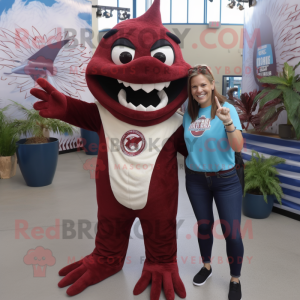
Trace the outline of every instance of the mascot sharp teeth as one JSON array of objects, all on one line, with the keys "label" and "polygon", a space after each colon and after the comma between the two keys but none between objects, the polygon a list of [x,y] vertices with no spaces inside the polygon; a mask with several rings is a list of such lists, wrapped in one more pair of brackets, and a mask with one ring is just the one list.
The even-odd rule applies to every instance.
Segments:
[{"label": "mascot sharp teeth", "polygon": [[[187,98],[187,80],[189,65],[184,60],[179,46],[180,40],[162,25],[160,11],[160,0],[155,0],[149,10],[141,17],[121,22],[104,35],[86,70],[86,80],[90,90],[96,99],[95,103],[87,103],[67,96],[59,92],[44,79],[38,78],[37,82],[44,91],[32,88],[31,93],[42,101],[36,102],[33,107],[40,111],[41,117],[56,118],[85,129],[98,132],[100,142],[96,171],[96,181],[98,212],[98,229],[95,241],[95,249],[83,259],[65,267],[59,273],[63,278],[58,285],[64,287],[71,285],[67,290],[67,294],[72,296],[80,293],[89,286],[97,283],[122,270],[124,263],[130,236],[130,230],[135,219],[139,218],[143,229],[146,257],[141,277],[134,289],[134,295],[141,294],[152,280],[151,299],[159,299],[154,295],[159,295],[163,281],[165,291],[175,293],[182,298],[186,297],[185,288],[180,278],[177,264],[176,219],[178,200],[178,182],[177,153],[188,156],[183,135],[182,116],[175,112]],[[116,166],[130,165],[129,169],[121,169]]]}]

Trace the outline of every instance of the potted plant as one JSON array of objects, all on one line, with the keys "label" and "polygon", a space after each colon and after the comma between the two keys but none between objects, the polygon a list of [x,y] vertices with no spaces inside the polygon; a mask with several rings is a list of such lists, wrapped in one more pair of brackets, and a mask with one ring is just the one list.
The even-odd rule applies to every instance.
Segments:
[{"label": "potted plant", "polygon": [[98,154],[99,144],[99,137],[97,133],[96,132],[81,128],[81,133],[82,141],[84,146],[83,147],[84,150],[87,155],[96,155]]},{"label": "potted plant", "polygon": [[16,167],[17,163],[16,150],[17,149],[16,142],[18,141],[19,137],[17,133],[10,120],[5,116],[4,112],[7,110],[8,106],[7,106],[0,110],[0,179],[7,179],[13,177],[16,173]]},{"label": "potted plant", "polygon": [[275,196],[281,206],[281,199],[283,194],[278,177],[277,178],[278,172],[274,166],[285,162],[285,159],[274,156],[266,158],[262,155],[260,156],[258,152],[252,149],[252,155],[251,160],[245,163],[245,185],[243,201],[243,214],[251,218],[260,219],[267,218],[271,213]]},{"label": "potted plant", "polygon": [[286,63],[284,64],[283,73],[278,76],[270,76],[259,79],[260,82],[264,83],[266,88],[256,96],[255,101],[260,101],[259,105],[261,107],[277,99],[279,99],[274,107],[274,105],[267,111],[262,119],[262,126],[276,115],[283,110],[287,110],[288,124],[279,124],[279,136],[282,138],[294,138],[296,134],[297,139],[300,139],[300,94],[299,96],[300,88],[300,75],[295,75],[295,70],[300,65],[300,61],[294,68]]},{"label": "potted plant", "polygon": [[[278,104],[281,103],[281,99],[276,98],[268,102],[260,107],[256,113],[256,111],[258,104],[257,98],[256,96],[260,93],[256,90],[249,93],[245,93],[241,94],[241,100],[233,96],[233,92],[238,88],[233,88],[228,91],[228,99],[227,101],[235,107],[238,113],[243,129],[247,132],[249,125],[251,124],[255,131],[259,132],[263,131],[269,127],[278,119],[279,115],[284,108],[285,107],[278,107]],[[265,121],[264,116],[271,110],[276,110],[274,114],[269,118]]]},{"label": "potted plant", "polygon": [[28,186],[37,187],[45,186],[51,184],[55,174],[58,158],[59,146],[59,142],[57,138],[49,137],[49,131],[62,134],[67,133],[71,135],[77,130],[75,127],[59,120],[41,117],[36,109],[28,109],[16,102],[12,101],[14,106],[24,114],[26,118],[23,120],[14,120],[12,124],[19,133],[30,137],[22,139],[17,142],[17,154],[19,166],[26,183]]}]

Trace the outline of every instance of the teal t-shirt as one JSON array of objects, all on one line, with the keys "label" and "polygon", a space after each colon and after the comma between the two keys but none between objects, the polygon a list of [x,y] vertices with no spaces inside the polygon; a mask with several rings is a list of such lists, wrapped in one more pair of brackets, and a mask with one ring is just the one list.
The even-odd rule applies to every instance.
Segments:
[{"label": "teal t-shirt", "polygon": [[[198,118],[194,123],[191,123],[191,118],[187,110],[185,113],[183,119],[184,137],[188,151],[188,155],[186,159],[186,166],[192,170],[202,172],[217,172],[221,170],[227,170],[233,168],[235,165],[235,154],[230,146],[223,123],[217,116],[211,121],[211,106],[199,109]],[[238,114],[234,106],[226,102],[222,106],[230,109],[230,113],[233,123],[237,130],[242,130],[242,128]]]}]

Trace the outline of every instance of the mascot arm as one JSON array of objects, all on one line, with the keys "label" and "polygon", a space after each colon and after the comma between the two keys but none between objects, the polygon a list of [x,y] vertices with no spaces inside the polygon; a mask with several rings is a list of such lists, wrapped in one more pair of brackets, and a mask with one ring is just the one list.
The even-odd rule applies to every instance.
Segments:
[{"label": "mascot arm", "polygon": [[41,100],[37,102],[33,105],[34,109],[39,110],[40,115],[45,118],[51,118],[58,119],[71,124],[78,127],[89,130],[99,132],[101,125],[101,121],[98,109],[95,103],[89,103],[66,96],[58,91],[49,83],[45,79],[39,78],[37,82],[43,90],[34,88],[30,91],[32,95]]},{"label": "mascot arm", "polygon": [[182,125],[176,130],[174,138],[175,138],[175,146],[178,152],[184,156],[186,158],[188,154],[187,148],[186,145],[184,138],[184,129]]}]

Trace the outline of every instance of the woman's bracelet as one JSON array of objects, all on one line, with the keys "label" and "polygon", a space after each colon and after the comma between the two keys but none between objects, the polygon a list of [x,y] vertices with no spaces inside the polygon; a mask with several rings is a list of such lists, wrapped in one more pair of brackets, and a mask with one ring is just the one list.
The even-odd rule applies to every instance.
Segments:
[{"label": "woman's bracelet", "polygon": [[236,126],[235,129],[232,131],[227,131],[225,128],[225,132],[230,133],[232,133],[236,131]]},{"label": "woman's bracelet", "polygon": [[233,124],[233,122],[231,118],[230,121],[226,122],[224,122],[222,123],[226,126],[230,126],[229,125]]}]

